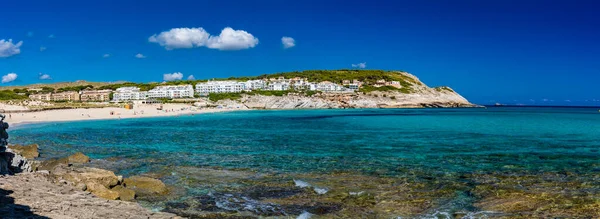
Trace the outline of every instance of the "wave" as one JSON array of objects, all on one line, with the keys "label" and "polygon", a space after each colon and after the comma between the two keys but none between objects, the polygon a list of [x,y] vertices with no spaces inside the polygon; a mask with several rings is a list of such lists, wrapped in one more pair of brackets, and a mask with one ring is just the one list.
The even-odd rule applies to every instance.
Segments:
[{"label": "wave", "polygon": [[308,219],[312,217],[314,215],[310,213],[305,211],[306,212],[304,212],[297,217],[296,219]]},{"label": "wave", "polygon": [[295,186],[302,188],[310,187],[312,185],[304,181],[294,179]]},{"label": "wave", "polygon": [[322,188],[314,186],[313,187],[310,183],[300,180],[298,180],[294,179],[295,186],[296,186],[300,188],[308,188],[312,187],[315,192],[320,195],[326,194],[326,193],[330,190],[326,188]]}]

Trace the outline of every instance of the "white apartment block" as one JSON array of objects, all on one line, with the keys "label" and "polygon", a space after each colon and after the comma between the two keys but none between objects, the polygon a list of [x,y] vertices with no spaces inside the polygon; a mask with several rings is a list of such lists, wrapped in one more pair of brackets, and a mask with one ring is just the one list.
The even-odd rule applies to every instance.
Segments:
[{"label": "white apartment block", "polygon": [[317,90],[325,92],[338,91],[344,91],[345,89],[344,87],[334,83],[326,81],[325,81],[317,84],[316,89]]},{"label": "white apartment block", "polygon": [[140,91],[140,88],[134,87],[123,87],[116,89],[116,90],[113,94],[113,101],[118,102],[126,101],[131,100],[146,100],[148,97],[148,92],[146,91]]},{"label": "white apartment block", "polygon": [[309,89],[309,83],[301,79],[296,79],[298,80],[294,80],[292,84],[292,87],[297,90]]},{"label": "white apartment block", "polygon": [[352,83],[348,85],[350,90],[357,91],[359,90],[360,86],[360,84],[356,83]]},{"label": "white apartment block", "polygon": [[267,88],[269,90],[275,91],[279,91],[288,90],[290,88],[290,84],[286,82],[272,82],[271,84],[270,82]]},{"label": "white apartment block", "polygon": [[196,92],[200,94],[219,93],[238,93],[243,91],[247,89],[246,86],[247,82],[227,81],[207,81],[209,82],[205,82],[196,84]]},{"label": "white apartment block", "polygon": [[194,96],[194,90],[192,85],[174,85],[172,86],[158,86],[148,92],[148,98],[172,98],[170,99],[179,98],[184,98],[188,97],[193,98]]},{"label": "white apartment block", "polygon": [[245,90],[261,90],[266,88],[267,86],[267,85],[266,81],[262,80],[251,80],[244,82],[245,84]]}]

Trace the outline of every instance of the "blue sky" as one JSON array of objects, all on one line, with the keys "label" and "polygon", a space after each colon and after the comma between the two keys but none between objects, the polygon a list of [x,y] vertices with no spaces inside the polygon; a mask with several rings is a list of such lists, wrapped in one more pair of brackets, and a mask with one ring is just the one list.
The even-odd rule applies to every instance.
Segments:
[{"label": "blue sky", "polygon": [[[351,68],[353,64],[366,63],[366,69],[406,70],[416,75],[430,86],[449,85],[473,102],[487,104],[495,102],[510,103],[564,105],[600,105],[600,2],[591,1],[477,0],[380,1],[326,0],[284,1],[279,0],[245,1],[124,1],[109,0],[71,1],[43,1],[22,0],[3,2],[0,12],[0,49],[0,75],[15,73],[17,78],[0,86],[77,80],[102,81],[124,80],[141,82],[162,81],[164,74],[182,72],[184,80],[191,74],[198,78],[227,77],[312,69],[332,69]],[[284,36],[294,38],[294,47],[285,48],[281,41]],[[47,75],[51,80],[41,80],[40,75]],[[22,41],[17,53],[13,48]],[[136,54],[143,54],[144,58],[136,58]],[[221,32],[230,26],[232,31]]]}]

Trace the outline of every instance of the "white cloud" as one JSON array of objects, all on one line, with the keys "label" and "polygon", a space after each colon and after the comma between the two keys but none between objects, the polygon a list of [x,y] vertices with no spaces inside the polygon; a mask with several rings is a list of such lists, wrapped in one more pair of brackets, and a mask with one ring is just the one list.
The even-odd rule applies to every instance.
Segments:
[{"label": "white cloud", "polygon": [[50,80],[52,79],[50,75],[48,74],[44,74],[40,72],[38,75],[38,78],[41,80]]},{"label": "white cloud", "polygon": [[42,46],[41,48],[40,46],[40,51],[42,52],[46,50],[47,48]]},{"label": "white cloud", "polygon": [[209,38],[210,34],[200,27],[201,28],[174,28],[168,31],[161,32],[160,34],[149,37],[149,42],[157,43],[167,49],[191,48],[205,46],[206,42]]},{"label": "white cloud", "polygon": [[142,55],[144,54],[139,53],[134,56],[137,58],[141,58],[139,59],[143,58],[146,58],[146,56]]},{"label": "white cloud", "polygon": [[[105,54],[104,53],[103,58],[108,58],[112,55],[109,54]],[[139,53],[138,55],[140,55]],[[137,55],[136,56],[137,58]],[[143,56],[143,55],[142,54],[142,56]]]},{"label": "white cloud", "polygon": [[251,48],[255,47],[258,43],[258,39],[251,34],[245,31],[241,30],[235,30],[229,27],[224,28],[219,36],[212,36],[208,39],[207,43],[207,47],[209,48],[223,50],[238,50]]},{"label": "white cloud", "polygon": [[20,47],[23,43],[24,42],[20,41],[14,45],[12,39],[6,40],[2,39],[1,41],[0,39],[0,57],[9,57],[18,54],[20,54]]},{"label": "white cloud", "polygon": [[168,81],[181,80],[183,78],[183,74],[179,72],[174,72],[176,73],[171,73],[163,74],[163,79],[164,81]]},{"label": "white cloud", "polygon": [[295,41],[294,39],[290,37],[285,37],[285,36],[281,38],[281,42],[282,42],[284,48],[290,48],[295,46]]},{"label": "white cloud", "polygon": [[15,73],[9,73],[6,75],[2,76],[2,80],[1,83],[8,83],[13,81],[17,79],[18,75]]},{"label": "white cloud", "polygon": [[205,47],[213,49],[226,50],[238,50],[252,48],[258,44],[258,39],[248,32],[241,30],[235,30],[229,27],[224,28],[218,36],[213,36],[199,26],[198,28],[176,28],[153,35],[148,40],[149,42],[156,43],[164,47],[168,50],[175,49],[201,47]]},{"label": "white cloud", "polygon": [[187,79],[188,80],[195,80],[195,79],[194,75],[189,75]]},{"label": "white cloud", "polygon": [[359,68],[363,69],[366,68],[366,62],[361,62],[363,63],[353,64],[352,63],[352,67],[355,68]]},{"label": "white cloud", "polygon": [[55,38],[55,35],[53,34],[51,34],[47,37],[50,38]]}]

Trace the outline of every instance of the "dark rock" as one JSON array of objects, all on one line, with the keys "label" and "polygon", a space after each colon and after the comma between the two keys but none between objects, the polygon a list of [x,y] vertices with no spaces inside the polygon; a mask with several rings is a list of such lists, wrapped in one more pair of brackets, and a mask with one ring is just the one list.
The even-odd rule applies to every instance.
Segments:
[{"label": "dark rock", "polygon": [[303,192],[305,190],[304,189],[296,187],[288,188],[274,187],[270,187],[258,186],[260,187],[255,187],[244,193],[250,198],[259,200],[275,198],[284,198],[292,196]]},{"label": "dark rock", "polygon": [[219,209],[216,204],[216,199],[214,196],[206,195],[202,195],[195,198],[197,200],[198,204],[196,208],[199,210],[206,211],[219,211]]},{"label": "dark rock", "polygon": [[338,203],[324,203],[316,202],[318,203],[313,203],[301,205],[286,205],[282,206],[282,207],[287,214],[299,215],[306,211],[312,214],[321,215],[333,213],[341,210],[342,209],[342,205]]}]

